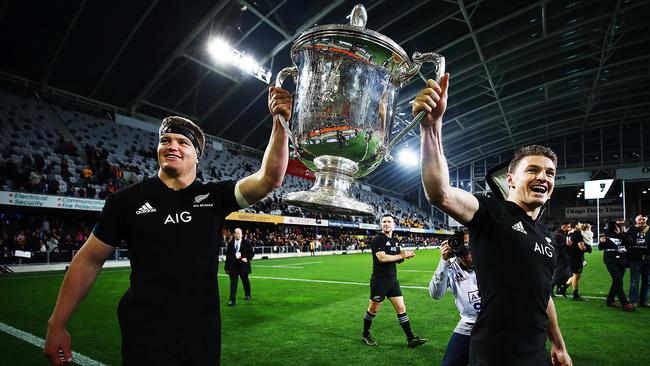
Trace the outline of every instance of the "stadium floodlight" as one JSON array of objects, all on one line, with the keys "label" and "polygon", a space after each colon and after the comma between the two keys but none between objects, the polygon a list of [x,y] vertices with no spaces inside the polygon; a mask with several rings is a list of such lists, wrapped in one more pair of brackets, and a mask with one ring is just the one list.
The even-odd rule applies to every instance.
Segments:
[{"label": "stadium floodlight", "polygon": [[415,166],[419,164],[419,159],[416,153],[406,147],[399,152],[398,157],[400,164],[407,166]]},{"label": "stadium floodlight", "polygon": [[245,71],[246,71],[250,73],[255,71],[259,66],[252,57],[248,56],[243,56],[240,62],[241,66],[241,68]]},{"label": "stadium floodlight", "polygon": [[221,38],[215,37],[210,40],[207,45],[207,50],[217,64],[230,64],[266,83],[269,84],[271,77],[271,71],[257,63],[253,57],[235,49],[231,46],[226,41]]},{"label": "stadium floodlight", "polygon": [[208,43],[208,51],[211,56],[215,59],[215,61],[222,64],[231,63],[232,49],[230,45],[224,40],[220,38],[212,38]]}]

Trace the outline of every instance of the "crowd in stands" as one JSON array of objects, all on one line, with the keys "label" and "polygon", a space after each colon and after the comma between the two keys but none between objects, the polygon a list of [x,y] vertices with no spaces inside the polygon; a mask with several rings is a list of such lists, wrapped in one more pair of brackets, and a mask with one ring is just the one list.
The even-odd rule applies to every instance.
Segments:
[{"label": "crowd in stands", "polygon": [[[9,264],[21,262],[50,262],[67,261],[71,259],[72,251],[77,250],[83,245],[92,231],[96,215],[89,215],[72,217],[58,216],[49,217],[40,215],[11,212],[0,212],[0,264]],[[23,258],[15,255],[15,251],[28,252],[31,258]]]},{"label": "crowd in stands", "polygon": [[[119,124],[106,118],[63,109],[31,98],[22,97],[6,92],[0,92],[0,130],[10,131],[0,153],[0,186],[1,190],[77,197],[102,199],[124,186],[156,174],[157,168],[156,155],[157,137],[154,133]],[[200,162],[198,176],[202,181],[235,180],[259,170],[259,160],[243,156],[237,151],[212,149],[209,141],[204,156]],[[372,204],[378,213],[390,212],[397,217],[398,226],[435,229],[442,227],[426,213],[401,199],[363,189],[356,184],[351,191],[356,199]],[[282,187],[246,211],[281,215],[375,223],[373,218],[344,217],[317,213],[284,204],[280,197],[289,192],[309,189],[312,182],[302,178],[287,176]]]},{"label": "crowd in stands", "polygon": [[[0,212],[0,264],[59,262],[70,260],[74,251],[78,250],[92,232],[98,213],[89,213],[83,216],[73,215],[58,215],[54,213],[47,216],[40,214],[26,214],[18,212]],[[285,253],[308,252],[310,243],[314,242],[317,251],[368,249],[371,236],[375,234],[374,230],[347,229],[292,225],[257,225],[239,222],[227,222],[222,234],[223,240],[222,245],[231,238],[235,227],[241,227],[247,240],[252,242],[263,253]],[[421,247],[439,246],[441,239],[435,236],[401,232],[396,232],[397,237],[402,245]],[[16,250],[30,253],[31,258],[15,256]]]},{"label": "crowd in stands", "polygon": [[[272,247],[275,252],[294,252],[298,249],[303,252],[308,251],[310,243],[314,242],[316,249],[325,251],[336,250],[347,250],[368,249],[371,239],[375,232],[371,230],[346,229],[306,226],[278,225],[271,228],[267,227],[242,227],[244,238],[250,241],[257,247]],[[396,236],[401,244],[419,247],[440,246],[440,238],[430,235],[426,236],[412,233],[398,232]],[[224,242],[231,240],[234,227],[232,223],[228,223],[228,228],[223,230],[223,236]]]},{"label": "crowd in stands", "polygon": [[[292,176],[286,176],[282,187],[272,192],[270,196],[259,202],[254,206],[246,210],[247,212],[267,213],[288,216],[307,217],[319,219],[333,219],[352,222],[377,223],[375,219],[370,217],[347,217],[342,218],[341,216],[303,210],[298,207],[286,205],[282,200],[282,196],[287,193],[303,190],[308,190],[311,186],[312,182],[304,179]],[[355,199],[371,204],[377,213],[389,212],[397,218],[396,225],[404,227],[419,228],[439,229],[440,225],[434,223],[432,219],[421,211],[403,200],[354,187],[352,190],[352,194]]]}]

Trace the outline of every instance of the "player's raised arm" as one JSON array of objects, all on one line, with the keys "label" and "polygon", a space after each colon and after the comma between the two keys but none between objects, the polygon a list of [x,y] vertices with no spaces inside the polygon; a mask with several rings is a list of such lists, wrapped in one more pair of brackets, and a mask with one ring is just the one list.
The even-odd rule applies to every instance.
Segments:
[{"label": "player's raised arm", "polygon": [[421,144],[421,173],[424,190],[428,201],[463,224],[470,221],[478,209],[478,200],[471,194],[463,190],[450,186],[448,165],[444,154],[442,142],[442,118],[447,105],[449,74],[445,74],[441,79],[440,85],[433,80],[427,80],[427,87],[420,91],[413,102],[413,114],[416,115],[423,110],[426,115],[420,126]]}]

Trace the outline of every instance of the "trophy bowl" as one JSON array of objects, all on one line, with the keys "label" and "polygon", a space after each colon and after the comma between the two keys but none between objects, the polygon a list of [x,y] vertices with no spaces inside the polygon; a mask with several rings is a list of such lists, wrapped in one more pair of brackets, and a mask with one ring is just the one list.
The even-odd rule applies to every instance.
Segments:
[{"label": "trophy bowl", "polygon": [[358,216],[376,216],[372,205],[354,199],[350,192],[354,179],[362,177],[374,171],[383,160],[391,160],[390,150],[400,138],[418,124],[424,114],[422,113],[389,142],[394,107],[400,88],[417,73],[424,62],[433,62],[436,66],[436,81],[444,74],[444,57],[434,53],[414,53],[412,62],[401,47],[389,38],[377,32],[365,28],[367,17],[365,7],[356,4],[350,16],[350,24],[316,26],[301,34],[292,45],[291,56],[294,66],[285,68],[277,75],[276,86],[281,86],[286,77],[292,76],[296,84],[293,113],[290,126],[282,117],[280,122],[287,131],[294,149],[293,154],[315,174],[316,179],[310,190],[288,193],[282,198],[285,203],[319,212]]}]

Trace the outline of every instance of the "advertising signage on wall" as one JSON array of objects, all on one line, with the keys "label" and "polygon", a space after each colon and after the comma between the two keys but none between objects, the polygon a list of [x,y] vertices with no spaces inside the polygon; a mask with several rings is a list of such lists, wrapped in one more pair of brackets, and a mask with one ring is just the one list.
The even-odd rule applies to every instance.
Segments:
[{"label": "advertising signage on wall", "polygon": [[[568,219],[583,219],[585,220],[590,219],[595,220],[597,211],[596,207],[584,206],[578,207],[565,208],[565,217]],[[609,218],[618,218],[623,216],[623,209],[622,205],[610,205],[606,206],[600,206],[600,217]]]},{"label": "advertising signage on wall", "polygon": [[[29,207],[61,209],[68,209],[98,212],[102,210],[105,200],[70,197],[56,196],[18,192],[0,191],[0,205],[7,205]],[[375,230],[380,230],[379,225],[335,220],[327,220],[297,217],[293,217],[263,214],[237,211],[232,213],[225,220],[277,224],[299,225],[314,226],[323,226],[358,229]],[[451,234],[442,230],[437,230],[402,227],[396,227],[395,231],[403,232],[420,233]]]},{"label": "advertising signage on wall", "polygon": [[101,211],[104,205],[104,200],[70,197],[54,196],[17,192],[0,191],[0,204],[5,205],[33,207],[52,208],[91,211]]}]

